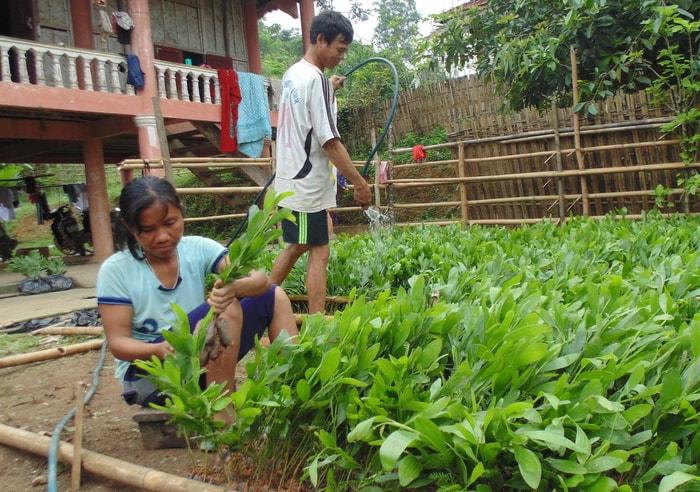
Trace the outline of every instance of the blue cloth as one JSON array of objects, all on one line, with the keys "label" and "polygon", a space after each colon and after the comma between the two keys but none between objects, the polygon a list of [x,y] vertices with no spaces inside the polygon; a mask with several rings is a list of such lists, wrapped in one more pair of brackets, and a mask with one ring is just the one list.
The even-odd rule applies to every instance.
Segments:
[{"label": "blue cloth", "polygon": [[263,76],[250,73],[238,72],[238,81],[242,98],[238,108],[237,132],[238,138],[238,150],[250,157],[256,158],[261,156],[265,138],[271,138],[272,133],[270,119],[268,99]]},{"label": "blue cloth", "polygon": [[127,54],[127,83],[131,84],[137,89],[142,90],[145,86],[145,74],[140,67],[140,63],[139,59],[136,55],[132,54]]}]

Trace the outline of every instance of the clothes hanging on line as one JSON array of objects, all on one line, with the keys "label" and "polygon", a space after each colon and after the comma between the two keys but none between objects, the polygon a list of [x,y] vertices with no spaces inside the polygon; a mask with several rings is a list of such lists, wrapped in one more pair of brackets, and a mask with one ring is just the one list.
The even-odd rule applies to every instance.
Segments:
[{"label": "clothes hanging on line", "polygon": [[264,76],[251,73],[239,73],[239,83],[242,99],[239,106],[237,130],[239,151],[252,158],[259,158],[263,152],[265,138],[271,138],[272,133],[270,119],[270,112]]},{"label": "clothes hanging on line", "polygon": [[221,135],[220,148],[221,152],[228,153],[236,152],[238,149],[238,137],[237,128],[239,107],[242,97],[239,82],[238,75],[234,69],[218,69],[217,73],[221,89]]},{"label": "clothes hanging on line", "polygon": [[19,205],[17,190],[13,187],[0,187],[0,221],[6,222],[16,219],[15,210]]},{"label": "clothes hanging on line", "polygon": [[67,195],[71,203],[80,211],[85,211],[89,209],[89,201],[86,183],[75,183],[73,184],[69,184],[63,185],[62,189]]}]

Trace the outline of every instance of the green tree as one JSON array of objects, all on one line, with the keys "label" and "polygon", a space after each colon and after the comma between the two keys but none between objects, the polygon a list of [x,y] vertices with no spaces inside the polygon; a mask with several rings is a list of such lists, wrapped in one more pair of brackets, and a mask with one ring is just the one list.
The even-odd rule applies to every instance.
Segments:
[{"label": "green tree", "polygon": [[417,48],[419,33],[419,24],[421,18],[416,9],[415,0],[375,0],[374,5],[377,12],[377,23],[373,40],[373,44],[382,56],[391,61],[395,66],[399,74],[401,86],[406,88],[415,82],[415,68],[417,60]]},{"label": "green tree", "polygon": [[[660,68],[657,61],[664,43],[645,27],[647,22],[659,26],[662,16],[657,7],[666,4],[657,0],[579,0],[528,2],[513,2],[509,0],[489,0],[486,6],[472,8],[457,14],[448,13],[434,16],[443,26],[428,43],[426,50],[434,60],[444,63],[448,69],[474,63],[480,76],[494,76],[510,108],[517,110],[529,106],[546,106],[554,96],[564,104],[569,103],[573,85],[570,55],[570,46],[576,49],[579,79],[578,84],[586,115],[597,112],[595,101],[606,97],[618,90],[638,90],[647,86]],[[688,43],[678,33],[667,33],[664,41],[676,46],[688,55]],[[699,13],[700,3],[696,0],[682,0],[677,4],[685,12]]]},{"label": "green tree", "polygon": [[284,29],[278,24],[274,24],[268,27],[259,20],[258,24],[263,75],[267,77],[281,79],[287,68],[300,59],[303,55],[303,46],[301,36],[298,29]]},{"label": "green tree", "polygon": [[336,2],[333,0],[317,0],[316,5],[318,11],[337,10],[344,14],[352,21],[360,21],[358,22],[366,21],[369,17],[369,10],[363,7],[359,1],[354,1],[350,3],[348,12],[340,11],[336,6]]}]

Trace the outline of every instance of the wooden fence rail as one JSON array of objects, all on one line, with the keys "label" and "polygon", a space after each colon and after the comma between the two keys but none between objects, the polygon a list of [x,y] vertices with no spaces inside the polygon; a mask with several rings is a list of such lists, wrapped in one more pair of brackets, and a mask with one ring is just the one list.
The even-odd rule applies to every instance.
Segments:
[{"label": "wooden fence rail", "polygon": [[[680,160],[679,141],[659,135],[658,122],[635,125],[623,124],[618,126],[598,125],[577,132],[520,132],[495,138],[464,139],[424,147],[429,159],[433,151],[450,149],[452,159],[398,164],[387,162],[387,178],[382,178],[378,161],[374,163],[375,176],[373,182],[376,209],[385,213],[398,225],[463,223],[505,225],[536,222],[544,219],[562,221],[573,215],[605,216],[610,213],[624,214],[629,217],[641,217],[643,213],[661,205],[662,212],[700,213],[700,203],[679,184],[679,177],[686,177],[700,169],[700,163],[685,164]],[[219,168],[257,166],[274,169],[274,161],[270,159],[171,159],[172,168],[213,167]],[[340,225],[369,223],[352,199],[352,190],[343,193],[338,207],[332,210],[338,217]],[[252,198],[264,188],[255,185],[254,186],[178,188],[179,194],[236,194]],[[187,218],[188,221],[219,220],[244,218],[244,213]],[[400,161],[403,153],[412,156],[413,148],[391,149],[393,160]],[[139,169],[144,164],[131,160],[122,168]],[[361,167],[365,162],[356,161],[356,166]]]}]

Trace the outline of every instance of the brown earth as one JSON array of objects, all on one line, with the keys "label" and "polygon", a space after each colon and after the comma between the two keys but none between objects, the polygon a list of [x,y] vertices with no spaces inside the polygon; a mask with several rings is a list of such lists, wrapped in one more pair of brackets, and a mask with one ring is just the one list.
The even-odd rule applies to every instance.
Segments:
[{"label": "brown earth", "polygon": [[[76,405],[76,388],[78,384],[92,385],[93,377],[100,358],[100,350],[87,353],[13,367],[0,368],[0,423],[50,437],[55,428]],[[107,352],[95,393],[86,408],[83,423],[83,449],[149,468],[186,478],[203,469],[204,453],[194,450],[192,457],[186,449],[145,450],[136,422],[132,418],[137,409],[124,403],[120,396],[121,388],[114,375],[115,363],[113,357]],[[46,490],[48,458],[0,444],[0,489],[14,492]],[[103,492],[129,492],[143,490],[93,474],[82,472],[80,490]],[[71,464],[59,463],[56,483],[58,490],[71,490]],[[263,484],[246,483],[240,476],[232,484],[234,490],[274,490]],[[61,435],[61,441],[73,443],[74,419],[69,419]],[[280,490],[301,490],[291,483]],[[237,375],[245,374],[240,366]],[[219,472],[218,479],[223,481],[223,473]]]},{"label": "brown earth", "polygon": [[[0,421],[9,426],[50,436],[58,424],[76,405],[76,387],[80,382],[91,386],[100,356],[99,350],[88,353],[20,366],[0,369]],[[192,469],[192,463],[186,449],[145,450],[137,426],[132,417],[136,410],[121,400],[119,383],[113,375],[115,366],[113,358],[108,354],[99,375],[97,390],[86,408],[83,425],[83,448],[131,463],[185,477]],[[44,490],[47,478],[47,457],[31,454],[3,445],[0,449],[0,473],[3,489],[10,491]],[[111,492],[140,490],[97,476],[83,474],[80,487],[84,490]],[[71,490],[70,465],[59,463],[57,485],[59,490]],[[72,443],[73,419],[66,424],[61,440]]]},{"label": "brown earth", "polygon": [[28,214],[20,217],[14,230],[13,234],[17,239],[19,243],[18,247],[23,247],[23,243],[29,240],[35,240],[38,238],[46,238],[46,246],[50,246],[53,242],[51,234],[51,221],[46,221],[42,224],[37,224],[36,215],[34,214]]}]

